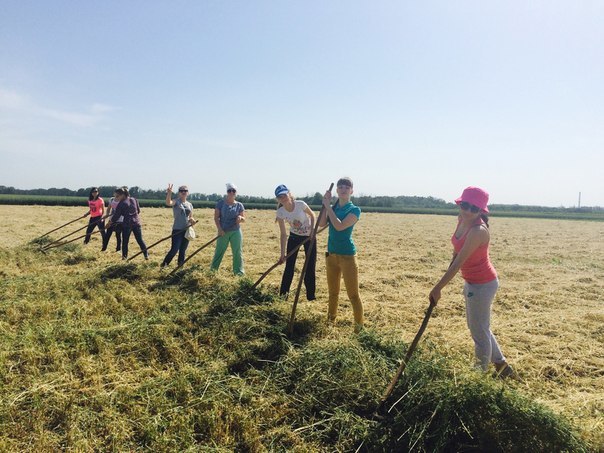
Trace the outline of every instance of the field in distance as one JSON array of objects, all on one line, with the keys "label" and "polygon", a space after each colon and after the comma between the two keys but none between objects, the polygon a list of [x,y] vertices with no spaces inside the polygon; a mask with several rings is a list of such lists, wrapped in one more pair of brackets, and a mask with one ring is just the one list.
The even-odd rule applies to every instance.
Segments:
[{"label": "field in distance", "polygon": [[[492,217],[536,218],[604,221],[604,210],[600,208],[591,208],[587,207],[578,209],[570,208],[555,208],[512,205],[492,205],[490,208]],[[86,203],[86,197],[70,196],[11,194],[0,194],[0,204],[11,205],[75,206],[80,206]],[[422,214],[455,215],[458,210],[455,206],[443,207],[409,206],[405,205],[383,206],[379,205],[361,206],[365,212],[411,214]],[[257,201],[251,202],[245,202],[246,208],[251,209],[273,210],[276,204],[271,200],[261,202]],[[164,199],[145,199],[139,198],[139,202],[142,207],[164,207]],[[215,201],[203,200],[190,200],[196,208],[210,208],[215,205]],[[320,205],[313,205],[313,209],[319,209]]]},{"label": "field in distance", "polygon": [[[518,371],[522,380],[509,385],[571,419],[592,439],[601,439],[604,424],[604,223],[572,220],[493,218],[491,222],[491,256],[500,278],[500,288],[493,308],[492,327],[508,360]],[[364,213],[354,230],[360,269],[361,296],[365,307],[367,326],[387,336],[410,342],[418,328],[428,303],[427,294],[448,265],[451,254],[450,238],[457,220],[449,216]],[[85,213],[86,207],[0,206],[0,249],[15,250],[49,230]],[[444,356],[463,357],[471,368],[473,352],[472,342],[466,325],[460,278],[456,278],[446,289],[425,334],[425,340],[433,343]],[[274,220],[274,211],[249,210],[244,230],[244,253],[246,273],[253,281],[278,259],[278,227]],[[166,208],[147,208],[142,211],[143,233],[148,245],[171,233],[172,211]],[[311,303],[302,302],[298,310],[322,316],[326,311],[327,291],[322,253],[326,248],[326,237],[324,232],[318,239],[317,288],[318,301]],[[212,209],[197,209],[194,214],[200,222],[196,228],[198,238],[190,246],[189,252],[215,236]],[[113,238],[107,252],[101,253],[98,235],[86,248],[86,252],[100,255],[92,264],[101,267],[121,263]],[[349,336],[352,330],[351,308],[343,290],[337,328],[342,336]],[[165,243],[151,250],[150,261],[156,264],[159,279],[159,265],[169,246]],[[213,246],[196,256],[191,262],[208,267],[213,251]],[[266,285],[278,286],[283,268],[278,268],[264,280]],[[230,251],[225,255],[220,274],[226,277],[231,270]],[[27,274],[27,269],[5,269],[5,275]],[[139,251],[136,242],[131,238],[131,255]],[[73,227],[85,224],[83,219]],[[89,262],[77,266],[91,266]]]}]

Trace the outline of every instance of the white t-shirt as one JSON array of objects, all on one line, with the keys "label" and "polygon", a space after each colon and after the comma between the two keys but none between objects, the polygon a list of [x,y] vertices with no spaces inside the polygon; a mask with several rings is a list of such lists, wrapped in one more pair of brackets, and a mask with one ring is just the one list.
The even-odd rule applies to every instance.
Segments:
[{"label": "white t-shirt", "polygon": [[291,228],[290,232],[297,235],[304,236],[309,236],[311,232],[310,218],[304,211],[309,207],[304,201],[298,200],[294,200],[294,209],[291,213],[282,206],[277,209],[276,215],[278,219],[282,219],[289,223]]},{"label": "white t-shirt", "polygon": [[[116,200],[113,196],[110,200],[111,213],[112,215],[119,204],[119,200]],[[123,223],[124,217],[123,215],[118,218],[119,219],[115,222],[116,224],[121,223],[119,224]]]}]

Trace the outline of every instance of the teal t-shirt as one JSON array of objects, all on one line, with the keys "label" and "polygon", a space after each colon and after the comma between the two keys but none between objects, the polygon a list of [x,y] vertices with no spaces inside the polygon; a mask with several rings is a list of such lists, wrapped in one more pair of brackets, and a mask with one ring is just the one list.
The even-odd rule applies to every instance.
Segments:
[{"label": "teal t-shirt", "polygon": [[[328,219],[329,228],[328,245],[328,252],[331,253],[343,255],[356,255],[356,248],[352,238],[352,233],[354,225],[341,231],[336,230]],[[339,202],[333,207],[334,212],[339,220],[343,220],[351,213],[360,219],[361,210],[351,202],[349,202],[340,207]]]}]

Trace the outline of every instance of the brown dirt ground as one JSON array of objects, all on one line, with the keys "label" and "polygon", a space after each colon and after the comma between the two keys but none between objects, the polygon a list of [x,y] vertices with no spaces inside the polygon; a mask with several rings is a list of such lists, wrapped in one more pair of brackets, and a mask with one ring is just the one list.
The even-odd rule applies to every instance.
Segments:
[{"label": "brown dirt ground", "polygon": [[[572,419],[589,437],[604,439],[604,224],[599,222],[529,219],[493,218],[491,222],[491,256],[500,278],[500,288],[493,307],[492,328],[509,361],[519,372],[522,380],[511,384],[524,393]],[[447,267],[451,255],[450,236],[457,220],[450,216],[388,214],[362,214],[353,234],[358,250],[361,292],[366,314],[367,326],[410,343],[415,334],[428,304],[427,294]],[[425,334],[425,340],[430,341],[445,354],[466,357],[468,366],[472,363],[473,345],[465,323],[461,278],[457,277],[446,289]],[[87,208],[0,205],[0,248],[16,248],[47,231],[84,213]],[[247,275],[254,281],[278,258],[278,230],[273,211],[250,210],[244,229],[244,255]],[[148,208],[142,212],[144,238],[148,244],[170,234],[172,214],[170,209]],[[309,303],[302,299],[298,309],[321,313],[326,311],[326,288],[323,252],[326,247],[326,232],[319,237],[319,257],[317,265],[317,301]],[[196,228],[198,237],[190,246],[189,253],[215,235],[211,209],[198,209],[195,214],[200,222]],[[337,328],[345,335],[352,333],[352,312],[343,290]],[[151,250],[151,260],[159,263],[170,246],[168,241]],[[209,266],[214,247],[209,247],[190,261]],[[263,283],[275,286],[279,284],[282,268],[277,268]],[[106,252],[100,262],[120,262],[119,253]],[[228,276],[231,266],[228,250],[220,272]],[[63,230],[67,233],[84,224],[83,220]],[[100,249],[99,235],[88,247]],[[132,237],[131,256],[140,250]]]}]

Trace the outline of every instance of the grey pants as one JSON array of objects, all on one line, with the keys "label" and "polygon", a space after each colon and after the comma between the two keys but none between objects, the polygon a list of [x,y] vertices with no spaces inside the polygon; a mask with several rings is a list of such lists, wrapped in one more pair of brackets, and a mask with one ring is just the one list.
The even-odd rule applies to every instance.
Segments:
[{"label": "grey pants", "polygon": [[497,363],[501,363],[505,361],[504,357],[495,338],[490,329],[490,316],[492,303],[499,285],[498,280],[496,279],[492,281],[484,284],[471,284],[466,282],[464,286],[464,293],[466,308],[467,324],[470,330],[475,345],[476,365],[484,371],[488,370],[490,362]]}]

